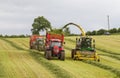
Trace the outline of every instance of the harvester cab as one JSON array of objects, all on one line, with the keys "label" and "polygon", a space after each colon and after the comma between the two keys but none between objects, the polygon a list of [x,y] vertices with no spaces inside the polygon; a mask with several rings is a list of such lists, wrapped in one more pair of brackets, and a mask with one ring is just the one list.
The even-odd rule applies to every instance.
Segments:
[{"label": "harvester cab", "polygon": [[82,51],[84,50],[91,51],[95,51],[95,40],[91,39],[93,38],[87,37],[80,37],[82,38],[77,39],[79,38],[76,38],[76,49],[78,49]]}]

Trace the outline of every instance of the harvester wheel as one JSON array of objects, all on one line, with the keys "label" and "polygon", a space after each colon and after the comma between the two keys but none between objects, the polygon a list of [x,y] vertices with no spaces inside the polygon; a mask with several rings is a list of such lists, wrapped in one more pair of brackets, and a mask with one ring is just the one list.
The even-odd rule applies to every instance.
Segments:
[{"label": "harvester wheel", "polygon": [[61,54],[60,59],[64,61],[65,59],[65,52],[61,52]]},{"label": "harvester wheel", "polygon": [[75,49],[72,49],[71,53],[71,57],[73,60],[75,53]]},{"label": "harvester wheel", "polygon": [[51,51],[46,51],[46,56],[45,56],[49,61],[51,58]]}]

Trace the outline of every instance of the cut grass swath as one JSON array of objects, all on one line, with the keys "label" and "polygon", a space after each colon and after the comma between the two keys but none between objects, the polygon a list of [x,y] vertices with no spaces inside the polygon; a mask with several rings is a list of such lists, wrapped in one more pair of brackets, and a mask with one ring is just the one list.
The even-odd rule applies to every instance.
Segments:
[{"label": "cut grass swath", "polygon": [[94,65],[95,66],[97,66],[104,69],[108,70],[116,74],[118,78],[120,78],[120,70],[114,68],[110,66],[105,65],[98,62],[90,61],[83,61],[83,62]]},{"label": "cut grass swath", "polygon": [[120,57],[114,55],[108,54],[100,54],[98,55],[106,56],[114,58],[118,60],[120,60]]},{"label": "cut grass swath", "polygon": [[26,50],[24,48],[17,46],[15,45],[17,44],[15,44],[11,41],[5,38],[0,38],[3,40],[8,43],[15,48],[19,50]]},{"label": "cut grass swath", "polygon": [[[106,72],[104,72],[104,71],[107,71],[105,70],[103,71],[103,69],[101,69],[101,71],[100,71],[100,68],[88,65],[90,65],[84,63],[84,64],[88,66],[89,69],[86,68],[86,67],[83,66],[83,68],[80,66],[81,67],[80,69],[77,69],[78,71],[74,71],[74,70],[72,70],[70,71],[69,69],[68,70],[63,68],[63,66],[61,67],[61,65],[66,65],[67,66],[66,68],[68,67],[69,68],[69,65],[71,69],[71,66],[69,64],[72,64],[77,67],[78,66],[81,65],[81,63],[78,65],[77,64],[73,63],[73,61],[71,61],[71,59],[66,59],[66,61],[64,62],[59,60],[57,61],[52,60],[52,61],[49,61],[51,63],[51,62],[68,72],[69,72],[70,75],[72,73],[73,76],[74,76],[74,78],[76,77],[79,78],[79,77],[85,77],[86,78],[86,77],[89,78],[90,77],[90,78],[95,78],[100,76],[106,78],[106,77],[114,78],[115,77],[115,74],[110,76],[111,75],[107,76],[108,74],[106,74]],[[21,43],[21,40],[18,39],[19,40],[13,39],[12,40],[10,39],[10,41],[14,42],[15,44],[17,44],[17,47],[19,45],[20,46]],[[92,69],[92,68],[89,68],[89,66],[94,68],[95,70],[94,72],[90,72],[90,69]],[[88,72],[91,73],[92,75],[86,76],[86,74],[85,73],[88,73]],[[95,73],[95,71],[97,71],[97,69],[99,69],[98,72],[96,73],[96,75],[92,74]],[[35,52],[38,52],[36,50],[32,50],[34,54]],[[36,60],[38,60],[38,62],[41,64],[41,62],[39,61],[39,59],[35,58]],[[60,64],[56,64],[56,62],[62,62]],[[99,75],[99,73],[98,73],[99,71],[104,73],[101,73],[101,75]],[[42,53],[40,53],[41,55],[40,57],[43,57],[43,54]],[[66,64],[66,61],[68,62],[68,60],[69,60],[69,63],[68,64]],[[18,44],[17,41],[20,41]],[[78,72],[81,72],[81,73],[78,74]],[[113,73],[110,72],[109,74],[111,73],[112,75]],[[67,56],[70,56],[67,54]],[[81,72],[81,70],[84,72]],[[28,44],[27,42],[26,44]],[[74,69],[74,67],[72,67]],[[95,68],[97,68],[96,70]],[[39,54],[36,54],[39,55]],[[76,70],[76,67],[75,70]],[[84,74],[81,74],[84,73]],[[21,46],[22,47],[22,45]],[[33,56],[34,57],[34,55]],[[39,56],[38,57],[39,58]],[[45,67],[47,69],[47,68]],[[25,47],[24,47],[25,48]],[[31,51],[31,50],[30,50]],[[45,59],[46,60],[46,59]],[[47,60],[48,61],[48,60]],[[83,63],[82,64],[83,64]],[[75,65],[74,64],[75,64]],[[77,66],[76,66],[77,65]],[[86,69],[85,68],[86,68]],[[88,70],[89,70],[89,71]],[[85,72],[86,71],[86,72]],[[105,77],[104,77],[105,76]]]},{"label": "cut grass swath", "polygon": [[[120,70],[114,68],[110,66],[108,66],[104,64],[98,62],[90,61],[83,61],[83,62],[96,66],[101,68],[104,69],[111,71],[111,72],[116,74],[118,78],[120,78]],[[68,50],[70,50],[70,48],[68,48],[64,47]]]},{"label": "cut grass swath", "polygon": [[4,67],[0,61],[0,78],[4,78],[5,76]]},{"label": "cut grass swath", "polygon": [[72,74],[71,76],[70,74],[71,73],[69,73],[63,69],[58,66],[43,58],[43,55],[39,53],[36,53],[36,51],[30,51],[30,54],[39,62],[49,70],[57,76],[57,78],[73,78]]},{"label": "cut grass swath", "polygon": [[[103,69],[105,69],[111,71],[111,72],[116,74],[118,78],[120,77],[120,70],[117,69],[112,67],[98,62],[90,61],[83,61],[83,62],[94,65],[95,66],[99,67]],[[65,47],[65,49],[70,50],[72,49],[69,47]],[[70,39],[69,41],[71,41]]]},{"label": "cut grass swath", "polygon": [[[27,50],[19,46],[18,45],[11,41],[6,39],[1,39],[3,40],[9,43],[9,44],[17,49],[27,51],[31,53],[29,54],[33,57],[41,64],[50,71],[54,74],[55,74],[56,78],[73,78],[73,76],[68,73],[68,72],[56,65],[55,65],[49,61],[42,57],[45,57],[43,55],[39,53],[40,54],[36,53],[38,51],[31,50]],[[39,69],[38,68],[38,70],[39,70]]]},{"label": "cut grass swath", "polygon": [[120,55],[120,53],[116,53],[112,51],[109,51],[105,49],[97,48],[96,46],[96,49],[101,51],[107,53],[115,55]]}]

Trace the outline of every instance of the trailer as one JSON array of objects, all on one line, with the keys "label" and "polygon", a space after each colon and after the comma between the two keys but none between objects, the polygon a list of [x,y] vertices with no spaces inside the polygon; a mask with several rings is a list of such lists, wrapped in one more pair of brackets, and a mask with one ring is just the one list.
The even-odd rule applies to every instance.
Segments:
[{"label": "trailer", "polygon": [[32,35],[30,38],[30,49],[35,49],[41,51],[43,51],[45,46],[44,44],[44,40],[43,36],[36,35]]}]

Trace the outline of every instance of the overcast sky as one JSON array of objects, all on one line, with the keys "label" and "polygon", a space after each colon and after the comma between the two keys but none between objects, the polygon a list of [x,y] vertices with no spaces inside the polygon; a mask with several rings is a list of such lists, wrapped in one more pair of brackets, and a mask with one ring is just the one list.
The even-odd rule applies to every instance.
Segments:
[{"label": "overcast sky", "polygon": [[[92,30],[99,30],[97,29],[103,28],[107,29],[107,15],[111,16],[110,17],[110,24],[111,28],[116,27],[116,28],[120,27],[120,0],[0,0],[0,34],[6,34],[10,35],[15,34],[31,34],[30,28],[31,29],[32,27],[33,19],[39,16],[43,16],[48,19],[51,23],[51,25],[55,28],[61,27],[70,22],[73,22],[82,26],[82,29],[83,27],[85,31]],[[70,28],[72,33],[79,33],[79,31],[76,27],[72,26]]]}]

